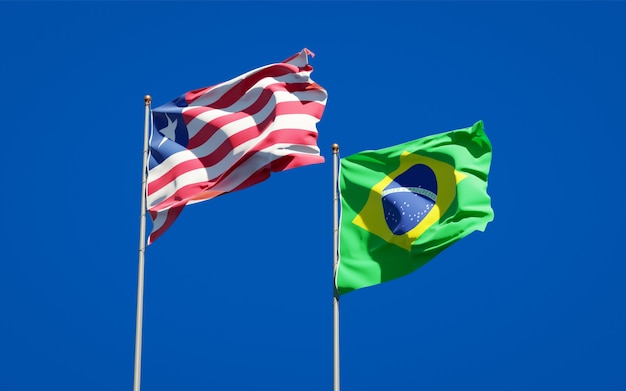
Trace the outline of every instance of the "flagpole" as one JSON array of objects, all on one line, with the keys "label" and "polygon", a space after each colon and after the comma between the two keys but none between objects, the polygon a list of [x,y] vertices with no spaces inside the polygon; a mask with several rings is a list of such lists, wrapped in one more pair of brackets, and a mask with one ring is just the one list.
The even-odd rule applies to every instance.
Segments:
[{"label": "flagpole", "polygon": [[147,94],[144,98],[145,104],[144,136],[143,151],[142,178],[141,203],[140,232],[139,244],[138,267],[137,303],[136,318],[135,358],[134,367],[134,382],[133,391],[140,391],[141,365],[142,341],[143,305],[144,281],[145,247],[146,249],[146,197],[147,175],[148,151],[149,126],[150,120],[151,96]]},{"label": "flagpole", "polygon": [[[334,193],[333,206],[333,250],[334,260],[333,262],[334,268],[333,278],[336,279],[337,268],[338,264],[338,201],[338,156],[339,148],[338,144],[332,144],[333,154],[333,189]],[[334,366],[333,370],[334,374],[334,391],[340,391],[340,375],[339,336],[339,294],[336,286],[336,282],[334,282],[333,309],[333,340]]]}]

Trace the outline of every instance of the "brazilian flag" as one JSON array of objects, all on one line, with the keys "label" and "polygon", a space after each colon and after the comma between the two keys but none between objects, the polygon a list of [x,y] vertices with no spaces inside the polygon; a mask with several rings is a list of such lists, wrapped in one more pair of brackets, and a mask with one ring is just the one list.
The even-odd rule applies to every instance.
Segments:
[{"label": "brazilian flag", "polygon": [[483,122],[479,121],[471,127],[434,135],[375,151],[364,151],[341,159],[340,171],[341,219],[339,233],[339,260],[335,277],[335,284],[339,294],[378,284],[409,274],[423,265],[453,243],[476,230],[483,231],[494,216],[490,198],[486,191],[492,153],[491,143],[483,131]]}]

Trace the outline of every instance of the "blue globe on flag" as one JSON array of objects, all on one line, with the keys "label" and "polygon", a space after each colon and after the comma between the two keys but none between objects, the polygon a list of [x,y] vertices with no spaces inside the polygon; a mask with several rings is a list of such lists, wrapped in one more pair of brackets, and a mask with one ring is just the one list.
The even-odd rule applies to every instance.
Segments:
[{"label": "blue globe on flag", "polygon": [[423,164],[416,164],[395,178],[382,192],[382,200],[385,220],[389,228],[394,235],[403,235],[410,231],[418,225],[433,208],[436,202],[438,185],[434,171],[429,167]]}]

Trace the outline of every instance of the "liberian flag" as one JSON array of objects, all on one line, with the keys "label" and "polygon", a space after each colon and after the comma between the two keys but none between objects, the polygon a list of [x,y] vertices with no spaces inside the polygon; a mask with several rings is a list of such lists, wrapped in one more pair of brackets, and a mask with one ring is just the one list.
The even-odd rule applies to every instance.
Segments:
[{"label": "liberian flag", "polygon": [[323,162],[317,143],[318,132],[315,125],[321,119],[327,99],[327,91],[310,79],[313,68],[308,64],[308,55],[315,56],[307,48],[280,63],[264,66],[217,85],[188,92],[172,101],[153,110],[153,127],[150,138],[147,198],[147,207],[153,221],[153,228],[148,240],[149,245],[168,229],[186,205],[211,199],[226,193],[242,189],[266,180],[272,172]]}]

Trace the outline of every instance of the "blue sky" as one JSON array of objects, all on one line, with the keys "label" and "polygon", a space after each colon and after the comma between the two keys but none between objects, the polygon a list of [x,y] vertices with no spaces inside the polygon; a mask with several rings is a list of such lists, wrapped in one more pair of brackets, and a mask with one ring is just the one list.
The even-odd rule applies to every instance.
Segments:
[{"label": "blue sky", "polygon": [[496,216],[485,232],[468,235],[421,269],[405,277],[343,296],[341,302],[341,390],[626,390],[626,299],[623,207],[626,67],[625,2],[0,2],[0,97],[4,145],[0,166],[3,233],[0,237],[0,390],[132,390],[144,95],[151,94],[156,107],[190,90],[222,82],[257,67],[282,60],[306,47],[314,52],[312,78],[328,90],[328,105],[317,130],[326,163],[279,173],[257,186],[188,208],[146,254],[142,390],[332,390],[332,143],[339,143],[342,157],[367,149],[377,149],[483,121],[494,150],[488,189]]}]

